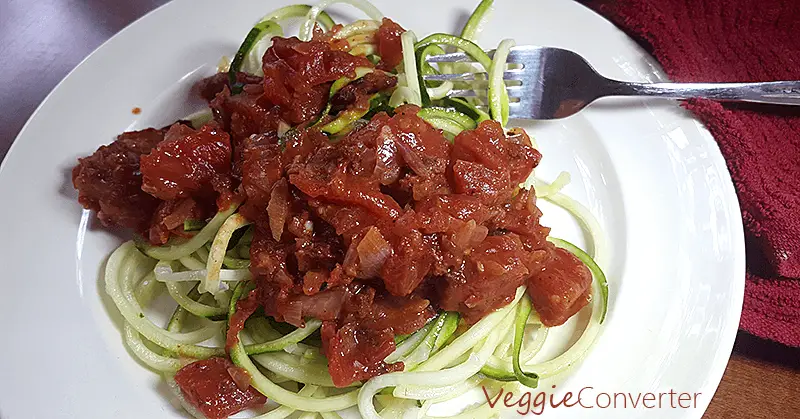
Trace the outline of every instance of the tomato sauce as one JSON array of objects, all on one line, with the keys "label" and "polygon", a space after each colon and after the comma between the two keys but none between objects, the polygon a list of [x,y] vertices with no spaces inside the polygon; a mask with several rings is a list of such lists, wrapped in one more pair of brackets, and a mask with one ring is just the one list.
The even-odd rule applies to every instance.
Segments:
[{"label": "tomato sauce", "polygon": [[[356,67],[374,67],[369,61],[333,47],[321,35],[310,42],[277,37],[264,56],[264,77],[237,74],[235,90],[225,74],[202,81],[197,91],[208,100],[214,119],[197,130],[182,122],[160,130],[152,129],[122,134],[116,142],[79,161],[72,175],[82,206],[95,210],[106,225],[130,228],[157,244],[167,243],[171,237],[190,235],[182,229],[185,219],[207,219],[234,202],[241,202],[240,213],[254,223],[250,251],[251,269],[256,289],[237,305],[237,313],[229,324],[228,349],[250,315],[259,312],[299,328],[310,318],[322,320],[321,343],[334,384],[340,387],[403,368],[402,363],[387,364],[382,360],[395,349],[394,337],[421,329],[439,310],[458,311],[469,325],[512,300],[518,287],[526,283],[535,308],[545,326],[560,325],[587,304],[590,298],[591,273],[577,258],[546,241],[549,229],[541,225],[534,192],[518,188],[542,158],[524,131],[506,131],[495,121],[485,121],[451,139],[419,117],[417,107],[408,105],[373,115],[350,131],[329,137],[313,125],[330,98],[332,115],[367,104],[374,94],[390,94],[398,81],[389,71],[402,61],[401,26],[385,18],[375,36],[381,60],[379,68],[328,97],[332,82],[342,77],[354,77]],[[214,358],[185,366],[175,377],[188,399],[210,417],[222,417],[265,402],[251,387],[241,388],[244,376],[224,358]]]}]

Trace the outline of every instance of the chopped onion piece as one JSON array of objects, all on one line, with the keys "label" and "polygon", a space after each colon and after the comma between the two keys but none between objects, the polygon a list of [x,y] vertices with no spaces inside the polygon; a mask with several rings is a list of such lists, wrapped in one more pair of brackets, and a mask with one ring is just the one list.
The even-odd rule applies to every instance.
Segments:
[{"label": "chopped onion piece", "polygon": [[235,366],[227,367],[227,371],[238,388],[242,391],[247,391],[250,386],[251,380],[249,373],[241,368]]},{"label": "chopped onion piece", "polygon": [[269,202],[267,207],[267,211],[269,218],[269,223],[272,236],[275,241],[280,241],[281,236],[288,216],[289,206],[288,185],[285,179],[281,178],[274,186],[271,192]]},{"label": "chopped onion piece", "polygon": [[393,252],[391,246],[383,237],[377,227],[371,226],[364,237],[357,246],[357,250],[359,258],[360,276],[366,278],[377,276],[387,258],[391,256]]}]

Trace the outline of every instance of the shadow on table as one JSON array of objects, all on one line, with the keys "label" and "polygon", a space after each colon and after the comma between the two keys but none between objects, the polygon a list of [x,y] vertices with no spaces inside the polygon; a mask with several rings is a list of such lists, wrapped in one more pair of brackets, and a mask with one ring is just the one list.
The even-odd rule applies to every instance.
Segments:
[{"label": "shadow on table", "polygon": [[800,371],[800,348],[789,347],[772,341],[766,340],[742,331],[740,331],[737,336],[734,346],[733,351],[737,354],[744,356],[748,358],[780,365],[789,368]]}]

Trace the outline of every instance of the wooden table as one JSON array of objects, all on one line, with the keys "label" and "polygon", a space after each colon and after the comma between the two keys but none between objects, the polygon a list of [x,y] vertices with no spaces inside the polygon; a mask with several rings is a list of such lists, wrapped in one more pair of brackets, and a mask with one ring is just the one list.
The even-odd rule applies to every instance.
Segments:
[{"label": "wooden table", "polygon": [[[167,1],[161,0],[0,0],[0,102],[0,157],[4,156],[16,135],[35,108],[60,79],[91,51],[130,22]],[[707,418],[745,419],[762,418],[778,419],[800,417],[800,398],[796,395],[800,387],[800,349],[787,348],[740,332],[730,363],[721,384],[706,414]]]}]

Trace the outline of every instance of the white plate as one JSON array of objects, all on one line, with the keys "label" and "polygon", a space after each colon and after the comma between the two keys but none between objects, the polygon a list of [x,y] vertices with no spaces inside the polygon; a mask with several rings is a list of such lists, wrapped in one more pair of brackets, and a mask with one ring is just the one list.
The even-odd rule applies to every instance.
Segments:
[{"label": "white plate", "polygon": [[[93,53],[53,91],[22,131],[0,169],[0,267],[0,312],[5,324],[0,352],[0,417],[7,419],[34,418],[127,418],[182,417],[170,404],[157,376],[137,364],[125,350],[116,323],[120,317],[105,298],[98,277],[105,258],[121,239],[102,229],[77,205],[69,174],[78,157],[87,155],[127,128],[167,124],[203,104],[185,104],[191,82],[211,73],[222,54],[231,55],[256,18],[283,4],[261,0],[175,0],[130,26]],[[544,408],[551,417],[630,417],[699,418],[716,389],[727,362],[738,325],[744,286],[744,245],[738,202],[722,157],[710,134],[675,103],[630,100],[602,102],[567,120],[532,125],[544,155],[540,176],[550,180],[561,170],[571,171],[573,180],[565,192],[592,208],[609,235],[610,257],[604,266],[611,282],[610,308],[605,331],[588,359],[558,384],[557,392],[586,390],[584,405],[606,404],[604,393],[699,392],[695,408],[621,408]],[[657,81],[664,78],[651,59],[613,25],[572,1],[500,2],[480,43],[490,49],[506,36],[523,43],[565,47],[583,55],[603,74],[621,79]],[[419,35],[459,28],[470,10],[461,2],[408,0],[377,3],[384,13]],[[553,226],[556,235],[579,240],[575,224],[548,205],[544,222]],[[144,109],[139,117],[130,113],[133,106]]]}]

